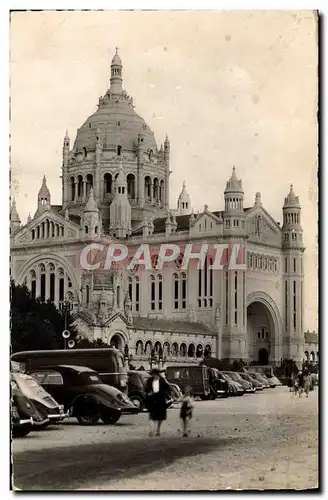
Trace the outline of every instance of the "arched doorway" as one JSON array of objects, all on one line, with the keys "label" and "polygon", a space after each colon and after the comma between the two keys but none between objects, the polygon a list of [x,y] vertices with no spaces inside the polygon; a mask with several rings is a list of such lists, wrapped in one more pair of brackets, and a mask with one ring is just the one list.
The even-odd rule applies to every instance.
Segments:
[{"label": "arched doorway", "polygon": [[118,349],[123,352],[124,350],[124,340],[121,334],[117,333],[115,333],[112,337],[110,341],[110,346],[114,347],[117,349]]},{"label": "arched doorway", "polygon": [[249,361],[254,361],[261,365],[268,365],[274,355],[273,349],[275,336],[275,328],[273,319],[270,311],[266,305],[259,301],[254,301],[249,304],[247,308],[247,320],[248,342],[248,353]]},{"label": "arched doorway", "polygon": [[267,349],[263,348],[260,348],[258,354],[258,361],[260,365],[268,365],[269,361],[269,354]]}]

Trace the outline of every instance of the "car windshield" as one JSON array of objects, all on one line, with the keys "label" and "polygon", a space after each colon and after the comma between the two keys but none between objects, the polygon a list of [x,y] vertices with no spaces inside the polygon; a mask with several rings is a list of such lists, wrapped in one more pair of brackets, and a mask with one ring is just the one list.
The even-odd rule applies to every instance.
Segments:
[{"label": "car windshield", "polygon": [[240,380],[237,374],[238,373],[230,372],[226,375],[229,377],[233,380],[237,382],[241,381]]}]

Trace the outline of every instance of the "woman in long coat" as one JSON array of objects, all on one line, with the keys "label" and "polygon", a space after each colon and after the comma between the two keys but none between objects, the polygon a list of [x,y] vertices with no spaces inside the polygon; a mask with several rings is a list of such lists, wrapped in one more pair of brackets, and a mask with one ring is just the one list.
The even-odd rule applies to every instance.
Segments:
[{"label": "woman in long coat", "polygon": [[166,404],[167,395],[170,391],[169,385],[165,380],[160,374],[159,370],[153,369],[151,372],[151,377],[147,380],[146,391],[147,393],[146,406],[149,413],[150,424],[151,424],[150,436],[153,436],[156,427],[156,436],[160,436],[160,430],[162,423],[167,417],[167,402]]}]

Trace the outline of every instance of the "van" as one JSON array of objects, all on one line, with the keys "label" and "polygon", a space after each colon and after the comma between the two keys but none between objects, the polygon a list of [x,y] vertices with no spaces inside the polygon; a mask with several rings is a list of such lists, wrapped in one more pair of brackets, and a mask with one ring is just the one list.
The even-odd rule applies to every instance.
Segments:
[{"label": "van", "polygon": [[177,384],[181,389],[184,393],[187,386],[191,387],[192,393],[193,396],[197,396],[203,399],[208,397],[210,394],[209,377],[208,370],[206,366],[195,365],[191,364],[183,364],[179,365],[168,366],[166,369],[166,377],[169,383]]},{"label": "van", "polygon": [[11,355],[11,361],[18,362],[22,371],[27,372],[49,366],[54,365],[63,365],[82,366],[87,367],[97,372],[104,383],[112,386],[126,393],[128,376],[126,366],[125,368],[123,354],[117,348],[111,347],[109,348],[103,348],[63,350],[24,351],[15,353]]}]

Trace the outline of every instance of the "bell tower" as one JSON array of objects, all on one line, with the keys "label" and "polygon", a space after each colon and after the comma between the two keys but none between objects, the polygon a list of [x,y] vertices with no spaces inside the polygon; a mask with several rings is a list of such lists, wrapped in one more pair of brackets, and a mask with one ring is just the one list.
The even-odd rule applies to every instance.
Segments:
[{"label": "bell tower", "polygon": [[303,318],[304,310],[304,286],[303,255],[305,248],[303,241],[303,232],[301,224],[301,207],[299,201],[299,197],[295,195],[292,184],[289,193],[285,199],[283,207],[282,245],[283,251],[284,306],[285,348],[284,357],[288,359],[294,359],[300,367],[303,358],[304,348]]}]

